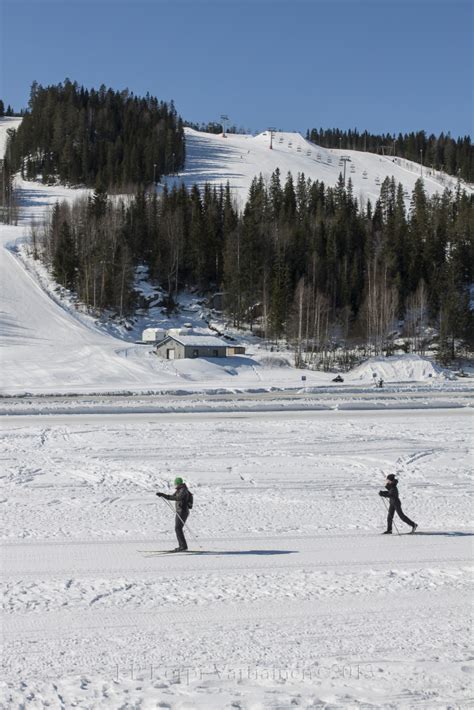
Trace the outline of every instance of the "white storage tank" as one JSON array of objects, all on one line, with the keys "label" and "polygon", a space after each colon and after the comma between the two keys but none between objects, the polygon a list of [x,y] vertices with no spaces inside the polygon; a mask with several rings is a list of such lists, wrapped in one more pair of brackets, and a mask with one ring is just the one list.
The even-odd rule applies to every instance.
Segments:
[{"label": "white storage tank", "polygon": [[181,327],[168,329],[166,334],[169,336],[176,336],[191,335],[193,332],[192,324],[186,323]]},{"label": "white storage tank", "polygon": [[162,328],[155,328],[151,327],[145,329],[142,334],[142,341],[144,342],[157,343],[162,341],[166,336],[166,331]]}]

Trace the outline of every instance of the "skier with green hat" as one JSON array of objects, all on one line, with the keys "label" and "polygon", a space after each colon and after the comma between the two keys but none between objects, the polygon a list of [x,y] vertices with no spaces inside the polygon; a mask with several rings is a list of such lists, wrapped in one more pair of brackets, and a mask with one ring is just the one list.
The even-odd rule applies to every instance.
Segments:
[{"label": "skier with green hat", "polygon": [[185,552],[188,548],[183,529],[190,510],[193,506],[193,495],[189,490],[181,477],[176,477],[174,483],[176,490],[174,494],[168,494],[157,492],[156,495],[171,501],[175,501],[176,510],[175,525],[175,530],[178,541],[178,547],[172,552]]}]

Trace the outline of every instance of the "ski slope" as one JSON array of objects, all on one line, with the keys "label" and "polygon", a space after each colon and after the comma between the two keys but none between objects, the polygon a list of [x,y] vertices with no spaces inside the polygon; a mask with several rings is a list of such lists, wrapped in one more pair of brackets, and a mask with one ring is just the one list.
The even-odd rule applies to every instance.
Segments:
[{"label": "ski slope", "polygon": [[[3,670],[0,705],[9,708],[167,708],[171,710],[270,710],[296,708],[432,710],[473,706],[470,603],[472,592],[472,410],[461,411],[224,413],[184,415],[62,415],[7,418],[0,433],[4,476],[2,496]],[[204,551],[200,555],[163,556],[153,552],[174,547],[173,514],[154,491],[167,490],[176,474],[185,477],[196,499],[187,534],[190,548]],[[419,533],[382,536],[387,511],[377,494],[388,472],[397,472],[404,510],[419,523]],[[409,531],[398,521],[400,534]]]},{"label": "ski slope", "polygon": [[[265,179],[269,179],[272,173],[279,167],[282,184],[286,180],[287,172],[291,172],[295,182],[299,172],[314,181],[323,181],[326,186],[334,186],[344,170],[340,163],[341,156],[349,157],[346,167],[346,181],[350,176],[353,186],[353,193],[363,205],[370,199],[373,205],[379,196],[381,184],[386,177],[394,177],[397,183],[401,183],[406,191],[406,203],[408,208],[416,180],[423,174],[425,190],[429,196],[442,191],[447,187],[455,189],[457,179],[442,172],[428,170],[415,163],[402,158],[382,156],[366,152],[322,148],[304,139],[299,133],[275,132],[270,150],[270,134],[266,131],[255,136],[227,134],[225,138],[220,134],[209,134],[185,128],[186,158],[184,170],[173,178],[164,178],[168,185],[183,182],[190,188],[195,183],[202,186],[206,183],[217,185],[229,183],[235,197],[240,206],[244,205],[253,178],[261,173]],[[467,191],[472,193],[472,186],[463,185]]]}]

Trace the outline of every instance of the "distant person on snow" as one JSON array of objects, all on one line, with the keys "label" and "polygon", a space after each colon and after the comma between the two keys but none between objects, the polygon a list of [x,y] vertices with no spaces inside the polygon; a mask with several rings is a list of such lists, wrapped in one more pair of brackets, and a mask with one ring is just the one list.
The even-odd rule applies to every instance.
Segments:
[{"label": "distant person on snow", "polygon": [[190,510],[193,506],[193,496],[180,476],[174,479],[174,485],[176,486],[176,490],[174,494],[168,494],[157,492],[156,495],[171,501],[175,501],[176,512],[175,523],[175,530],[178,542],[178,547],[172,552],[182,552],[188,549],[187,543],[183,531],[184,526]]},{"label": "distant person on snow", "polygon": [[385,487],[386,491],[379,491],[380,496],[389,499],[389,506],[387,520],[387,530],[382,534],[392,534],[392,524],[395,510],[403,522],[412,527],[411,533],[414,533],[418,526],[403,513],[400,500],[397,486],[398,482],[394,474],[389,474],[386,479]]}]

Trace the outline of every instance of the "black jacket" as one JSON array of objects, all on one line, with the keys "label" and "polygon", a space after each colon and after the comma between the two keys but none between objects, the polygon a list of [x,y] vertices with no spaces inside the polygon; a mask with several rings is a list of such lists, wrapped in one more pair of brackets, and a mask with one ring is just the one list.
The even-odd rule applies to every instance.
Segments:
[{"label": "black jacket", "polygon": [[386,489],[388,490],[378,492],[380,496],[390,499],[390,503],[395,503],[399,498],[399,494],[397,486],[399,480],[395,479],[391,481],[386,484]]},{"label": "black jacket", "polygon": [[174,494],[159,494],[164,498],[172,501],[176,501],[176,511],[179,515],[183,515],[183,513],[188,513],[189,511],[188,503],[190,494],[185,483],[178,486]]}]

